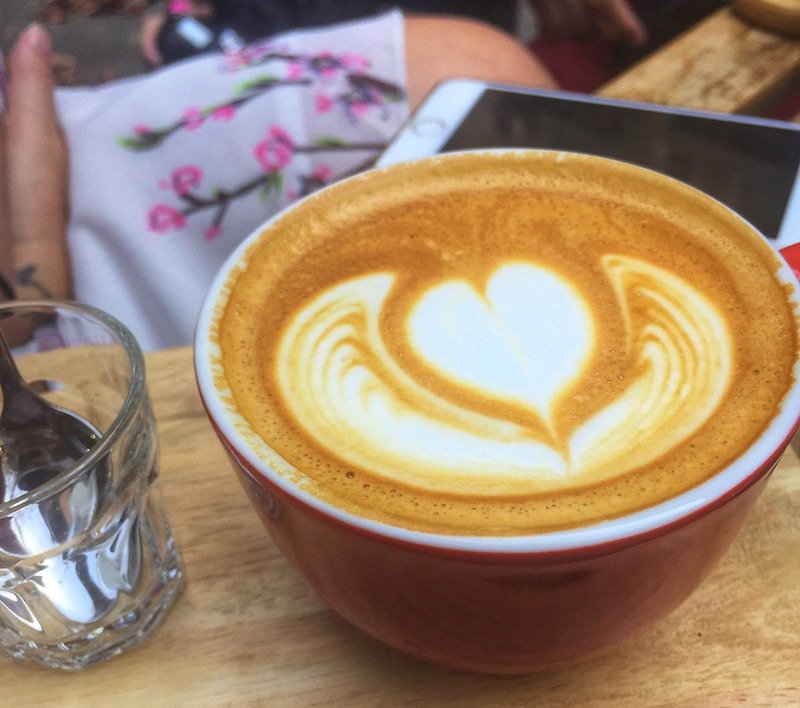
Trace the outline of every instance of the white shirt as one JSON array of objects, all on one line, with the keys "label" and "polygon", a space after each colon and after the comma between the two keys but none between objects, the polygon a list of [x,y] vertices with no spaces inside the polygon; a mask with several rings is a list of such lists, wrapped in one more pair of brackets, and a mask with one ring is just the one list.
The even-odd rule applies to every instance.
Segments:
[{"label": "white shirt", "polygon": [[68,234],[76,299],[103,308],[127,324],[145,350],[185,344],[192,340],[197,314],[214,275],[237,244],[273,214],[307,190],[358,170],[373,160],[406,119],[404,38],[402,15],[396,11],[375,18],[313,30],[291,32],[249,46],[236,55],[213,54],[185,61],[146,75],[91,88],[59,88],[56,96],[70,150],[71,214]]}]

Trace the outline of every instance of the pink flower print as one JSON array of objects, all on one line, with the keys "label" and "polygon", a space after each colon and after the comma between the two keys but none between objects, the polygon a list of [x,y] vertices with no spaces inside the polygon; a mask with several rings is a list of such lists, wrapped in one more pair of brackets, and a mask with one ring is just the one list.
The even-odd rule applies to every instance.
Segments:
[{"label": "pink flower print", "polygon": [[134,134],[139,136],[151,134],[153,131],[150,125],[143,124],[137,124],[133,126],[132,131]]},{"label": "pink flower print", "polygon": [[340,62],[345,69],[358,73],[359,72],[363,72],[370,68],[370,63],[366,56],[354,54],[343,54],[340,58]]},{"label": "pink flower print", "polygon": [[233,51],[225,52],[222,57],[222,62],[226,69],[230,71],[236,71],[240,69],[245,68],[258,62],[264,57],[272,52],[281,53],[285,53],[289,50],[281,50],[277,48],[273,48],[270,44],[249,44]]},{"label": "pink flower print", "polygon": [[224,105],[214,110],[211,114],[211,119],[219,121],[230,121],[236,116],[236,108],[232,105]]},{"label": "pink flower print", "polygon": [[282,128],[278,126],[273,126],[268,130],[267,139],[256,145],[254,149],[254,156],[265,172],[276,172],[283,168],[291,161],[294,151],[294,143],[290,135]]},{"label": "pink flower print", "polygon": [[178,195],[184,196],[190,193],[193,188],[199,185],[203,177],[203,173],[202,169],[194,165],[188,165],[177,168],[172,174],[172,186]]},{"label": "pink flower print", "polygon": [[216,224],[212,224],[206,231],[204,237],[205,241],[212,241],[219,237],[222,231],[221,227]]},{"label": "pink flower print", "polygon": [[286,78],[289,80],[296,80],[302,78],[304,73],[304,69],[302,63],[297,61],[290,61],[286,67]]},{"label": "pink flower print", "polygon": [[326,113],[330,111],[334,104],[333,100],[328,94],[321,92],[315,96],[315,110],[319,113]]},{"label": "pink flower print", "polygon": [[246,44],[245,45],[225,51],[222,56],[222,62],[224,67],[230,71],[237,71],[240,69],[246,68],[256,63],[270,51],[266,45]]},{"label": "pink flower print", "polygon": [[323,184],[326,184],[330,182],[332,178],[332,168],[327,164],[319,164],[311,175],[311,178]]},{"label": "pink flower print", "polygon": [[329,183],[332,179],[333,175],[333,171],[330,165],[324,163],[316,166],[314,170],[308,175],[301,175],[297,181],[296,185],[288,187],[286,191],[287,198],[291,201],[301,198],[313,192]]},{"label": "pink flower print", "polygon": [[365,102],[361,101],[352,101],[350,104],[350,110],[353,116],[357,118],[365,116],[369,110],[369,104]]},{"label": "pink flower print", "polygon": [[202,111],[197,108],[193,107],[186,110],[183,115],[184,124],[186,129],[191,131],[200,128],[204,121],[204,116]]},{"label": "pink flower print", "polygon": [[248,55],[252,63],[261,59],[272,51],[272,49],[269,44],[254,44],[249,47]]},{"label": "pink flower print", "polygon": [[182,213],[173,207],[163,204],[156,204],[148,211],[148,226],[149,230],[157,233],[164,233],[172,229],[180,229],[184,227],[186,223],[186,219]]},{"label": "pink flower print", "polygon": [[337,75],[341,65],[334,55],[330,52],[322,52],[313,56],[310,61],[312,68],[316,70],[324,79],[333,80]]},{"label": "pink flower print", "polygon": [[223,53],[222,60],[223,65],[227,71],[234,72],[247,67],[250,63],[250,56],[243,48],[242,50]]}]

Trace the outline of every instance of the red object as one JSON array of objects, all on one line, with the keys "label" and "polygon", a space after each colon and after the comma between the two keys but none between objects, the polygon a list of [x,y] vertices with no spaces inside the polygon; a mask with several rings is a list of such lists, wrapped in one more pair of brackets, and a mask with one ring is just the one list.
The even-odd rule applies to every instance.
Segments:
[{"label": "red object", "polygon": [[560,87],[565,90],[584,93],[592,93],[615,75],[609,44],[601,40],[571,41],[554,39],[543,36],[531,42],[530,47],[534,53],[553,75]]},{"label": "red object", "polygon": [[612,646],[671,612],[698,586],[736,536],[774,466],[774,459],[754,473],[748,485],[672,526],[620,542],[551,553],[483,553],[443,549],[402,542],[356,528],[314,509],[271,483],[231,450],[230,444],[221,436],[239,477],[264,526],[283,553],[301,571],[320,597],[343,617],[378,640],[421,659],[458,669],[496,673],[522,673],[565,664]]},{"label": "red object", "polygon": [[192,10],[192,6],[190,0],[171,0],[168,7],[168,11],[172,14],[177,15],[186,14],[190,14]]},{"label": "red object", "polygon": [[[800,281],[800,243],[796,243],[785,248],[781,249],[781,254],[788,264],[796,276]],[[800,239],[800,234],[798,234],[798,239]]]}]

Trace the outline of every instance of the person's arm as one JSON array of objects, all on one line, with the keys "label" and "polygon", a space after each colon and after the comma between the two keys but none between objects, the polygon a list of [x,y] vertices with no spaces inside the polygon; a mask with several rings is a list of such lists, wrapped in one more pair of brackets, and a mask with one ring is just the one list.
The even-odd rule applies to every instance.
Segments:
[{"label": "person's arm", "polygon": [[[7,57],[6,104],[0,132],[0,259],[0,271],[19,299],[50,297],[69,298],[72,292],[66,236],[68,216],[67,169],[67,147],[55,110],[51,66],[51,44],[47,34],[39,25],[33,25],[22,34]],[[0,287],[0,301],[7,298]]]},{"label": "person's arm", "polygon": [[405,49],[407,69],[407,90],[410,109],[415,110],[429,93],[439,82],[454,78],[468,78],[493,82],[550,88],[557,88],[556,81],[546,68],[525,45],[498,28],[473,19],[438,15],[410,14],[405,17]]},{"label": "person's arm", "polygon": [[556,36],[568,37],[585,36],[596,34],[611,42],[620,42],[634,46],[641,46],[647,39],[647,31],[628,0],[529,0],[537,12],[546,31]]}]

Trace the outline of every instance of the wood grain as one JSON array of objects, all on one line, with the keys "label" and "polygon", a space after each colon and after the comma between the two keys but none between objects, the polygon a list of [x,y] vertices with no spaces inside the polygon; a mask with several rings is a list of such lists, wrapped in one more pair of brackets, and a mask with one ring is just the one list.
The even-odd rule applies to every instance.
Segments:
[{"label": "wood grain", "polygon": [[162,450],[162,481],[169,511],[183,555],[188,579],[186,591],[160,628],[140,647],[79,674],[65,674],[0,658],[2,705],[159,706],[442,705],[476,706],[499,705],[595,706],[800,706],[800,440],[787,452],[739,538],[710,577],[684,605],[651,630],[600,656],[574,667],[529,676],[497,677],[459,673],[420,663],[374,642],[327,609],[279,554],[249,506],[210,427],[196,391],[188,347],[148,355],[149,383],[158,419]]},{"label": "wood grain", "polygon": [[731,7],[738,16],[750,23],[776,33],[796,38],[800,36],[800,3],[796,0],[732,0]]},{"label": "wood grain", "polygon": [[780,102],[796,85],[800,69],[800,41],[759,28],[739,18],[726,7],[716,12],[662,48],[600,88],[598,95],[681,107],[732,113],[764,114]]}]

